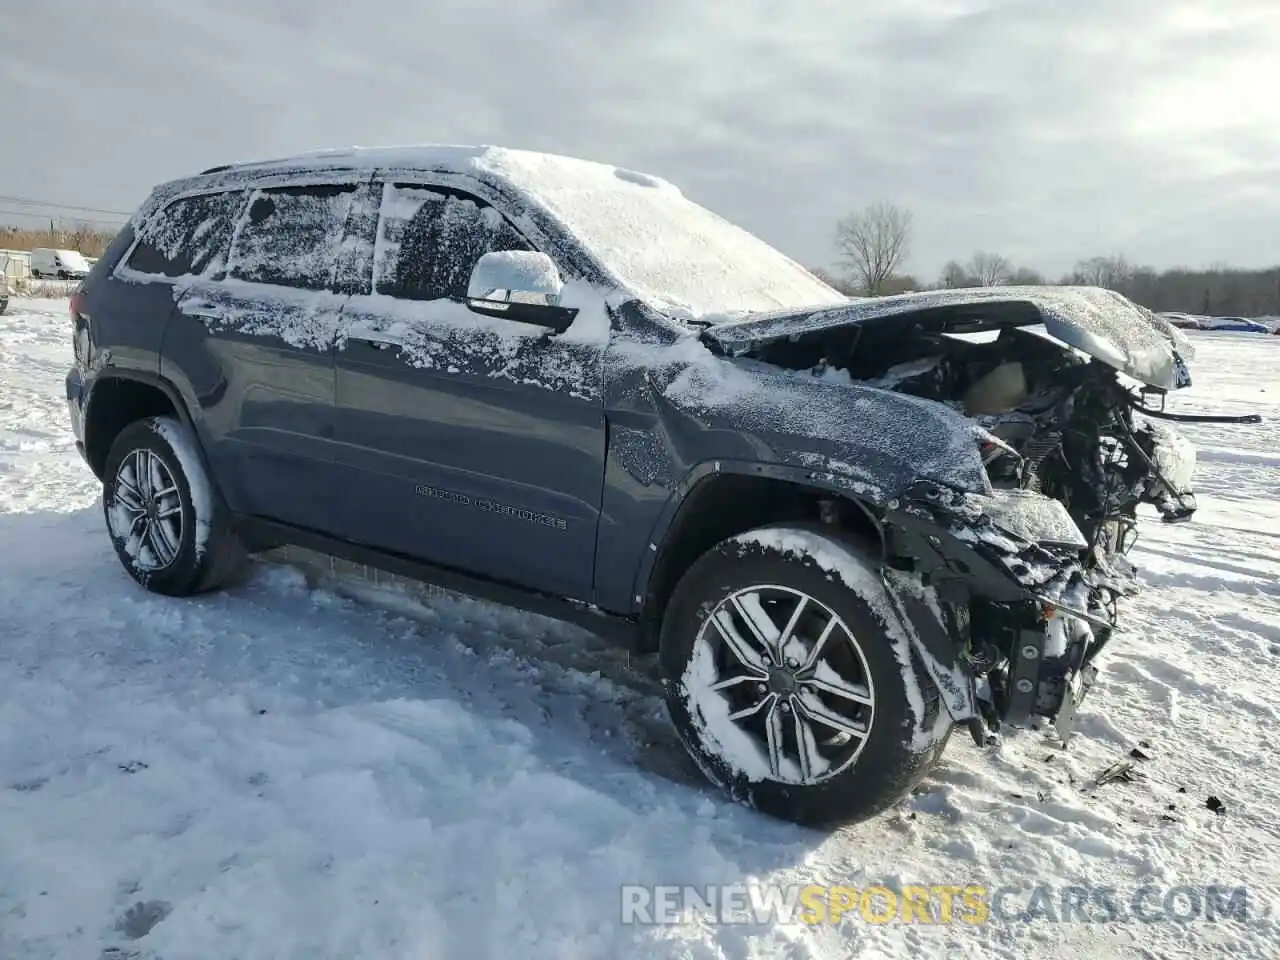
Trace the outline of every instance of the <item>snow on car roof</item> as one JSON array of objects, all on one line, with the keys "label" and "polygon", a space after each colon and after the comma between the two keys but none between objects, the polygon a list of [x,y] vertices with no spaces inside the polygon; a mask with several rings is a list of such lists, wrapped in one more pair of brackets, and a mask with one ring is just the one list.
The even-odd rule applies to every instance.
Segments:
[{"label": "snow on car roof", "polygon": [[463,174],[510,187],[559,222],[621,284],[659,308],[683,318],[725,313],[751,313],[847,303],[847,298],[759,238],[684,197],[679,188],[663,178],[604,163],[560,155],[494,146],[426,145],[328,149],[274,159],[213,167],[204,174],[334,169],[401,169]]},{"label": "snow on car roof", "polygon": [[559,168],[560,172],[617,176],[624,180],[679,193],[678,188],[662,178],[617,167],[604,163],[561,155],[490,145],[434,144],[325,148],[272,159],[240,161],[210,168],[203,173],[253,169],[266,170],[277,167],[290,170],[315,167],[429,169],[434,171],[476,174],[494,174],[505,179],[516,170],[550,170]]}]

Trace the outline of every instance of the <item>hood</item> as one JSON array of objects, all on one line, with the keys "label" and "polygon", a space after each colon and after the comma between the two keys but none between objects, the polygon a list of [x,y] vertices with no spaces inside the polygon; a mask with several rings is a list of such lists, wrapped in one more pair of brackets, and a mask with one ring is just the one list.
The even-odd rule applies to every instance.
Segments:
[{"label": "hood", "polygon": [[975,333],[1009,327],[1043,325],[1048,336],[1082,352],[1143,383],[1168,391],[1191,384],[1185,361],[1195,353],[1185,335],[1165,319],[1113,291],[1089,287],[994,287],[950,290],[877,298],[853,299],[839,306],[756,315],[717,324],[704,330],[701,336],[729,355],[740,355],[773,341],[843,327],[900,326],[904,336],[921,329],[939,333]]}]

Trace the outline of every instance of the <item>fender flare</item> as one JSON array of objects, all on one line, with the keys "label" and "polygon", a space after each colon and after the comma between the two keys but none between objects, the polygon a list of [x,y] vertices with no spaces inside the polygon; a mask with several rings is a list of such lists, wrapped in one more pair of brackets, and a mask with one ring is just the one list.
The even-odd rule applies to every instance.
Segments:
[{"label": "fender flare", "polygon": [[100,396],[99,387],[112,382],[141,384],[156,389],[168,399],[180,421],[197,437],[196,446],[203,466],[212,480],[213,476],[201,441],[201,434],[192,417],[187,403],[178,387],[158,374],[148,371],[107,366],[100,370],[90,384],[85,400],[83,413],[84,433],[84,445],[87,452],[90,445],[90,428],[95,398]]},{"label": "fender flare", "polygon": [[815,492],[828,493],[852,504],[861,511],[878,533],[882,556],[886,545],[882,520],[867,502],[855,492],[840,484],[838,476],[794,465],[726,459],[708,459],[692,466],[676,485],[653,525],[633,582],[632,599],[638,614],[642,614],[660,562],[670,543],[671,534],[683,524],[682,511],[696,501],[696,491],[700,485],[718,476],[729,475],[785,482]]}]

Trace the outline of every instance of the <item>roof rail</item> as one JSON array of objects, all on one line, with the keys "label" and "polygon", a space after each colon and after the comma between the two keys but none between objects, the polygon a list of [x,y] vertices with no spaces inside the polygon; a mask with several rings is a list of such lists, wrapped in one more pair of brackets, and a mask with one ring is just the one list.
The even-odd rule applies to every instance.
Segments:
[{"label": "roof rail", "polygon": [[291,161],[300,161],[331,158],[335,159],[354,156],[360,148],[343,147],[341,148],[326,148],[273,158],[245,160],[217,165],[201,171],[200,175],[222,172],[233,169],[269,166],[289,163]]}]

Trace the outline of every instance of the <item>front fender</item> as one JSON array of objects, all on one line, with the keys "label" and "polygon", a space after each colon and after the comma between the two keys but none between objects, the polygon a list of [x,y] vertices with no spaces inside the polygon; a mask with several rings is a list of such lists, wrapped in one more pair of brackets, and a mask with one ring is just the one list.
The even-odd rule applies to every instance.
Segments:
[{"label": "front fender", "polygon": [[828,478],[871,502],[884,503],[922,477],[953,488],[977,493],[990,489],[978,448],[979,427],[944,404],[859,384],[709,355],[700,362],[689,364],[656,392],[661,415],[672,427],[678,445],[684,432],[699,451],[722,449],[730,459],[750,459],[796,467]]}]

